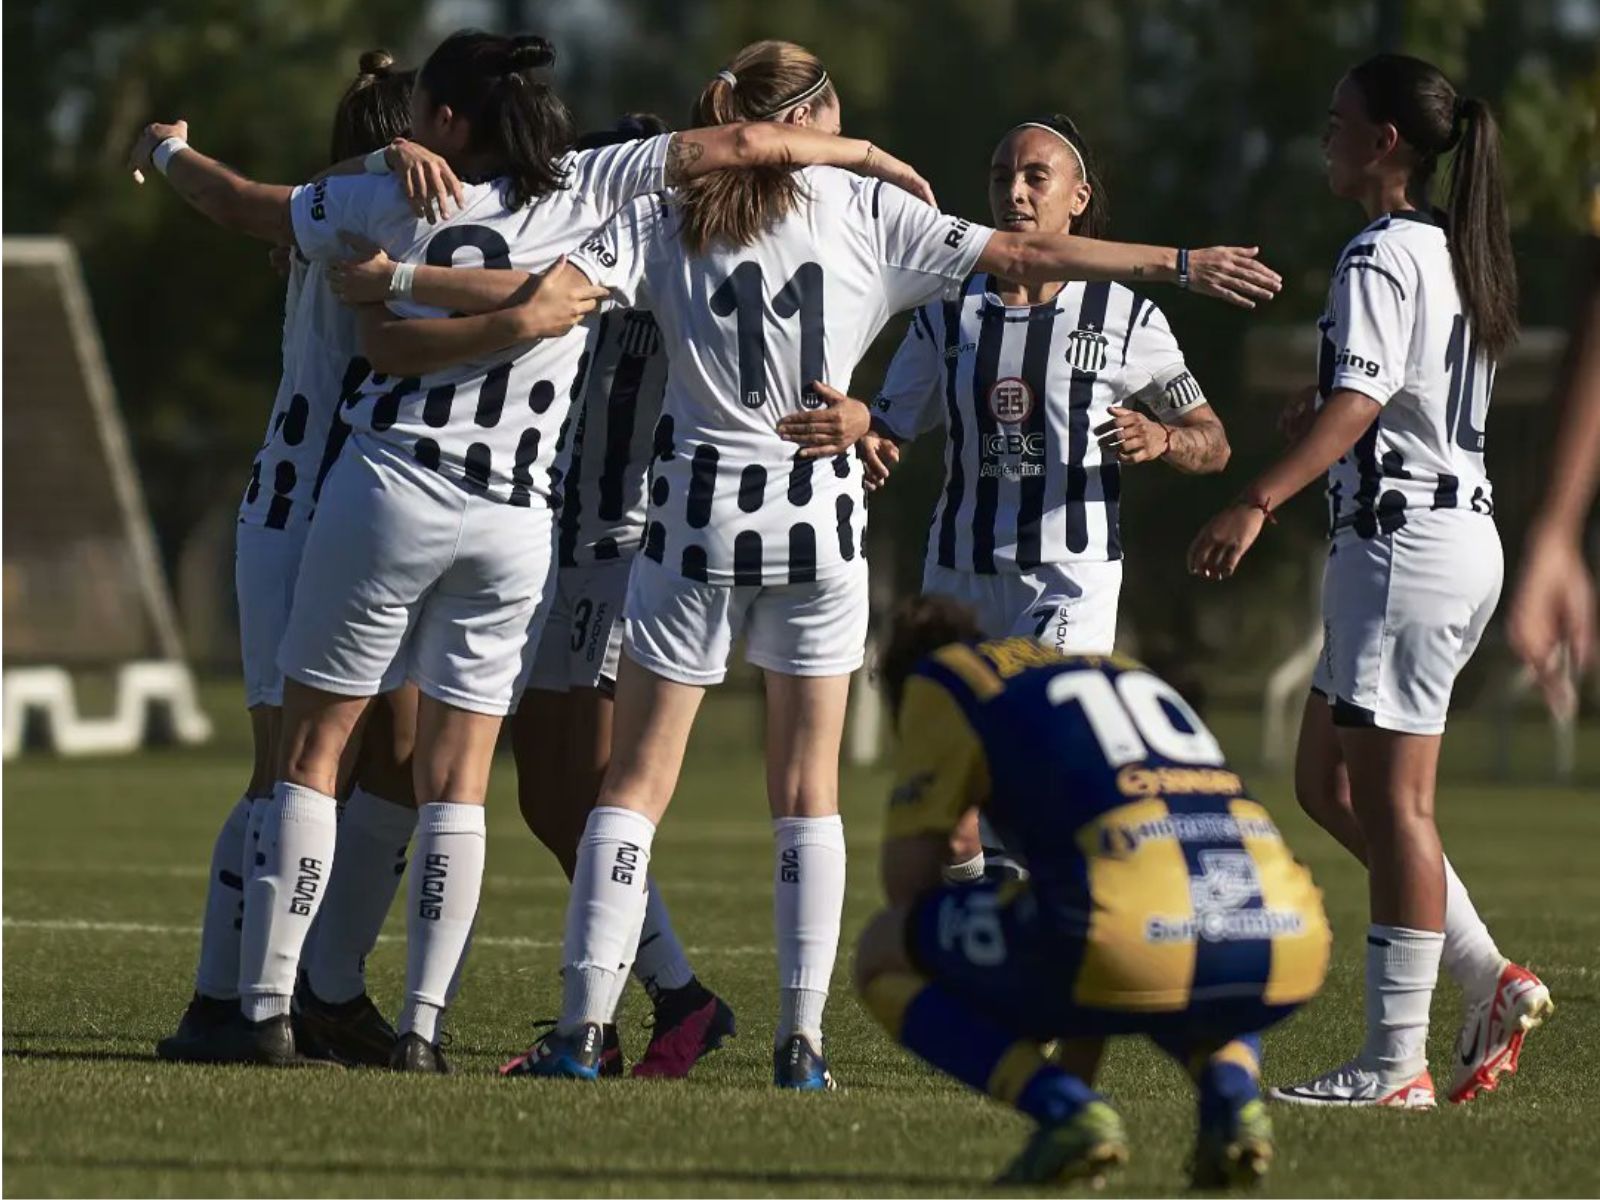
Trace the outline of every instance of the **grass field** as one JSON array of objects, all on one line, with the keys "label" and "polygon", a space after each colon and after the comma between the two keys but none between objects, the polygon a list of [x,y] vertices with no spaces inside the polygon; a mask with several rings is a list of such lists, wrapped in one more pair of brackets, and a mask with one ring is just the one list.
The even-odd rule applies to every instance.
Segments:
[{"label": "grass field", "polygon": [[[210,748],[88,763],[23,760],[4,769],[4,1194],[17,1195],[967,1194],[981,1191],[1025,1135],[1023,1120],[936,1077],[879,1034],[838,978],[829,1014],[830,1058],[843,1090],[833,1095],[778,1094],[770,1087],[770,1032],[775,1015],[770,905],[771,854],[754,732],[760,709],[746,695],[713,697],[652,863],[701,976],[737,1008],[743,1034],[684,1083],[578,1085],[496,1079],[492,1066],[530,1040],[530,1021],[555,1014],[564,880],[516,818],[509,759],[501,764],[490,809],[489,877],[468,979],[452,1017],[454,1078],[174,1067],[153,1060],[152,1043],[170,1029],[189,993],[206,863],[216,824],[243,782],[242,725],[228,717],[231,692],[211,690],[223,728]],[[1574,1195],[1600,1193],[1600,822],[1593,728],[1585,738],[1585,788],[1462,783],[1485,743],[1465,727],[1439,807],[1446,843],[1503,948],[1542,973],[1559,1006],[1553,1022],[1531,1038],[1521,1073],[1498,1093],[1432,1114],[1278,1112],[1280,1152],[1270,1194]],[[1325,889],[1338,936],[1333,973],[1321,998],[1267,1040],[1269,1079],[1295,1078],[1340,1062],[1359,1042],[1364,879],[1298,812],[1283,781],[1254,782]],[[1135,1159],[1112,1193],[1169,1193],[1181,1189],[1191,1127],[1190,1100],[1180,1076],[1143,1043],[1115,1047],[1102,1083],[1127,1117]],[[847,944],[877,902],[875,851],[885,779],[880,771],[848,771],[844,781],[852,876],[844,929]],[[375,996],[396,1009],[404,964],[403,924],[395,918],[368,968]],[[1460,1005],[1446,984],[1434,1008],[1433,1070],[1443,1084]],[[645,998],[635,989],[623,1013],[625,1046],[642,1048]],[[1243,763],[1254,759],[1252,722],[1217,722]]]}]

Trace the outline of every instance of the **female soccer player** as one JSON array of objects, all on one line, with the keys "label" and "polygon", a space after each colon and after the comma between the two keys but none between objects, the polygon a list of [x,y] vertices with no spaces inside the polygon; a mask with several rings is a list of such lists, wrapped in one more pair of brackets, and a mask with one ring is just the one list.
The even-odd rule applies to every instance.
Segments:
[{"label": "female soccer player", "polygon": [[345,402],[352,435],[324,482],[279,660],[287,678],[276,812],[263,834],[267,860],[246,889],[241,1004],[246,1023],[221,1030],[217,1056],[276,1064],[295,1057],[288,1010],[296,963],[334,855],[334,795],[340,758],[370,698],[399,662],[421,691],[414,763],[420,827],[410,885],[407,997],[392,1065],[404,1070],[445,1071],[437,1043],[441,1014],[477,908],[483,868],[483,804],[494,744],[542,625],[551,584],[552,463],[583,352],[584,334],[561,336],[594,305],[581,289],[555,313],[536,302],[486,316],[455,319],[409,302],[415,267],[456,262],[540,270],[631,199],[729,166],[813,162],[853,166],[925,191],[914,171],[873,147],[801,130],[740,126],[670,135],[568,156],[573,131],[565,106],[537,72],[554,61],[545,39],[461,32],[446,39],[422,66],[412,98],[411,135],[467,180],[454,212],[417,210],[390,178],[336,175],[296,189],[254,183],[188,147],[182,126],[150,125],[134,155],[134,166],[160,169],[187,201],[229,228],[297,247],[319,262],[345,253],[344,233],[367,237],[399,260],[392,305],[410,321],[383,312],[363,314],[365,349],[374,367]]},{"label": "female soccer player", "polygon": [[[284,371],[266,434],[239,507],[236,570],[243,668],[254,743],[254,768],[245,796],[230,812],[213,847],[194,996],[176,1031],[156,1048],[163,1058],[185,1059],[205,1053],[212,1030],[237,1015],[244,883],[253,873],[260,829],[271,808],[283,687],[277,659],[324,458],[337,441],[335,409],[353,373],[363,373],[354,315],[328,293],[322,265],[291,255],[283,339]],[[415,727],[416,689],[393,690],[361,738],[361,765],[338,827],[339,873],[331,883],[301,996],[302,1027],[311,1026],[320,1049],[343,1057],[386,1061],[395,1035],[365,993],[362,961],[374,944],[398,884],[397,861],[402,861],[415,823],[408,746]],[[334,117],[331,160],[335,163],[377,150],[407,131],[414,72],[395,71],[389,54],[372,50],[361,57],[359,73],[342,97]]]},{"label": "female soccer player", "polygon": [[[1502,957],[1442,850],[1433,815],[1438,756],[1451,690],[1494,611],[1504,570],[1484,456],[1483,433],[1495,363],[1516,337],[1516,280],[1505,213],[1496,124],[1483,101],[1461,96],[1436,67],[1409,56],[1379,55],[1350,70],[1335,89],[1324,146],[1332,192],[1360,204],[1370,222],[1341,253],[1322,320],[1317,414],[1305,437],[1199,533],[1189,552],[1190,571],[1210,580],[1230,577],[1274,510],[1326,470],[1332,544],[1323,584],[1325,644],[1303,720],[1296,769],[1297,795],[1309,814],[1369,867],[1371,911],[1366,968],[1367,1039],[1357,1058],[1307,1083],[1278,1088],[1278,1099],[1309,1104],[1433,1107],[1436,1095],[1425,1057],[1430,1002],[1441,960],[1465,990],[1468,1009],[1449,1092],[1452,1101],[1468,1100],[1515,1068],[1523,1036],[1553,1010],[1548,991],[1533,974]],[[1430,186],[1442,157],[1455,153],[1444,210],[1429,207]]]},{"label": "female soccer player", "polygon": [[[850,674],[861,664],[868,609],[860,468],[849,454],[822,463],[799,457],[774,429],[782,415],[823,404],[819,380],[841,389],[888,315],[921,304],[979,268],[1026,280],[1116,276],[1176,277],[1179,252],[1028,232],[998,234],[935,210],[898,189],[815,168],[713,175],[670,198],[647,197],[622,212],[574,254],[567,268],[609,288],[620,304],[649,306],[663,330],[670,366],[663,417],[657,429],[649,521],[625,601],[624,654],[617,681],[615,753],[579,849],[564,950],[565,1009],[556,1030],[523,1058],[519,1071],[593,1079],[617,972],[644,919],[650,842],[674,790],[690,730],[705,688],[721,681],[734,638],[745,633],[747,659],[766,674],[768,801],[773,818],[780,1011],[774,1054],[774,1083],[808,1090],[832,1085],[821,1047],[821,1021],[836,952],[845,879],[845,847],[837,800],[837,768]],[[822,63],[798,45],[768,41],[744,48],[701,94],[696,117],[718,125],[751,119],[840,130],[840,103]],[[1193,254],[1214,294],[1269,298],[1277,278],[1243,251],[1217,250]]]}]

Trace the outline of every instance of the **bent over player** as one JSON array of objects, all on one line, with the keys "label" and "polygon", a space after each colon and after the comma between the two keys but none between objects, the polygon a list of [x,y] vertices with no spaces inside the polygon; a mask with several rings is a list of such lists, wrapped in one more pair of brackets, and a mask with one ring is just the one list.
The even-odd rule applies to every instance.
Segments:
[{"label": "bent over player", "polygon": [[[890,798],[881,869],[890,904],[865,929],[857,949],[856,980],[867,1007],[896,1040],[932,1065],[1032,1117],[1039,1128],[1000,1181],[1036,1184],[1102,1174],[1128,1158],[1121,1119],[1091,1087],[1093,1068],[1079,1074],[1042,1056],[1042,1042],[1143,1033],[1185,1067],[1199,1089],[1199,1132],[1193,1170],[1199,1187],[1248,1181],[1265,1173],[1272,1153],[1271,1128],[1259,1091],[1260,1033],[1320,990],[1331,939],[1318,888],[1288,850],[1266,810],[1249,798],[1211,733],[1172,686],[1130,659],[1059,654],[1026,636],[979,643],[974,612],[947,597],[922,597],[902,605],[880,668],[900,734],[896,785]],[[940,883],[950,837],[973,808],[1030,861],[1030,880],[955,886]],[[1098,1044],[1077,1046],[1097,1060]]]}]

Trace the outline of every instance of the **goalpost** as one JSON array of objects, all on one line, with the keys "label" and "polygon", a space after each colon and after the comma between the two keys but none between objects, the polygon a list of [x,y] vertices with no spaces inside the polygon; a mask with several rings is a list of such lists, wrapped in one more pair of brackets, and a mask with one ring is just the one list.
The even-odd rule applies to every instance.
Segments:
[{"label": "goalpost", "polygon": [[[4,310],[4,660],[0,702],[6,759],[27,748],[50,748],[63,755],[124,752],[155,741],[200,742],[211,734],[184,656],[172,599],[158,561],[148,512],[133,464],[77,256],[67,240],[51,237],[7,237],[3,240]],[[116,701],[111,716],[86,718],[79,711],[74,671],[114,671]]]}]

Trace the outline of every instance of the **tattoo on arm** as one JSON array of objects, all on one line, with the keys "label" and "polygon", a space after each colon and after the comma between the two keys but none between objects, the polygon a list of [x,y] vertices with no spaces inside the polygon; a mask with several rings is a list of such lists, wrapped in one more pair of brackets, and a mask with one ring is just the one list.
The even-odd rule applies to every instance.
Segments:
[{"label": "tattoo on arm", "polygon": [[703,156],[705,148],[702,144],[685,139],[681,134],[674,134],[668,144],[664,174],[665,183],[669,186],[681,186],[688,182],[688,172],[691,166]]},{"label": "tattoo on arm", "polygon": [[1170,447],[1162,460],[1181,472],[1199,474],[1220,471],[1227,463],[1230,453],[1224,426],[1215,418],[1184,424],[1171,430]]}]

